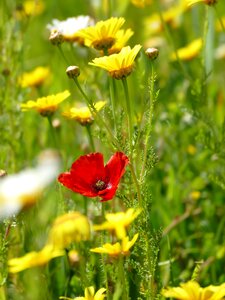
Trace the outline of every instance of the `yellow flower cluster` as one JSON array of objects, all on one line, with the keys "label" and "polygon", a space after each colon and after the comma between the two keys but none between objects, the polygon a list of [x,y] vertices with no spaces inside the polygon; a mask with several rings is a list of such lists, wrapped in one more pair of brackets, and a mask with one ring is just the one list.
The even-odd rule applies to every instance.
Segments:
[{"label": "yellow flower cluster", "polygon": [[59,256],[63,256],[65,254],[64,249],[68,247],[72,242],[78,242],[82,240],[87,240],[90,236],[90,227],[88,219],[84,216],[78,212],[71,212],[58,217],[55,221],[50,231],[48,240],[46,244],[43,249],[38,252],[32,252],[28,253],[22,257],[10,259],[8,263],[9,267],[9,272],[16,273],[32,267],[39,266],[46,264],[52,259]]},{"label": "yellow flower cluster", "polygon": [[138,238],[138,234],[135,234],[131,241],[127,235],[126,230],[130,224],[134,221],[141,212],[141,209],[137,209],[136,212],[132,207],[125,212],[120,212],[112,214],[106,214],[106,219],[107,221],[100,225],[94,225],[93,229],[97,231],[100,230],[107,230],[111,232],[115,232],[117,238],[121,239],[121,241],[114,244],[107,243],[100,247],[95,248],[91,249],[91,252],[108,254],[108,255],[116,257],[122,255],[129,255],[129,250],[134,244]]}]

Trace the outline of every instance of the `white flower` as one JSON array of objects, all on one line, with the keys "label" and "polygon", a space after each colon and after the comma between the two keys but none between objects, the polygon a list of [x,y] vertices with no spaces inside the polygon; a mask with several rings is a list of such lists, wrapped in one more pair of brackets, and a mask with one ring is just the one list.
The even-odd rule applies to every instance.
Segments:
[{"label": "white flower", "polygon": [[50,184],[52,180],[56,179],[59,172],[60,166],[60,159],[58,153],[51,150],[45,150],[39,157],[38,165],[34,168],[26,169],[16,174],[11,175],[7,175],[0,180],[0,220],[11,216],[18,213],[22,208],[29,206],[36,202],[37,199],[45,187]]},{"label": "white flower", "polygon": [[63,36],[65,40],[73,42],[76,41],[80,42],[80,38],[76,36],[77,31],[78,31],[87,27],[90,26],[94,25],[94,21],[90,16],[86,16],[80,15],[81,16],[73,17],[69,18],[63,21],[57,20],[58,19],[53,19],[52,24],[48,24],[47,27],[50,31],[55,30],[59,31]]}]

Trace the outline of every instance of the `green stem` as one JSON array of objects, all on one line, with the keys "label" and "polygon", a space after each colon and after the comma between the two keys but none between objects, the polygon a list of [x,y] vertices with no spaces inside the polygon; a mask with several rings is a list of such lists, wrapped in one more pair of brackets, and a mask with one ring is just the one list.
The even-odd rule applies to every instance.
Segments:
[{"label": "green stem", "polygon": [[118,264],[118,281],[120,286],[122,283],[122,298],[120,299],[125,300],[129,300],[127,288],[126,277],[124,269],[124,259],[122,255],[119,257]]},{"label": "green stem", "polygon": [[91,131],[91,125],[86,125],[86,127],[89,139],[90,144],[93,152],[97,152],[96,151],[93,138]]},{"label": "green stem", "polygon": [[124,91],[126,103],[128,117],[128,121],[129,137],[129,142],[130,150],[129,148],[130,152],[131,161],[132,163],[132,117],[130,104],[130,100],[129,95],[127,82],[126,78],[123,78],[122,80]]},{"label": "green stem", "polygon": [[137,192],[137,196],[140,207],[142,207],[142,199],[141,195],[140,188],[137,178],[136,174],[135,173],[134,168],[131,162],[129,165],[132,177],[134,181],[136,188]]},{"label": "green stem", "polygon": [[149,109],[149,118],[146,136],[145,137],[145,141],[144,145],[145,145],[144,151],[144,155],[142,167],[140,175],[140,182],[142,182],[144,174],[147,157],[147,153],[149,148],[148,145],[149,140],[152,129],[152,122],[154,106],[155,99],[154,90],[155,75],[153,62],[151,62],[151,68],[150,87],[150,98],[149,102],[150,106]]},{"label": "green stem", "polygon": [[110,128],[109,127],[101,117],[97,110],[96,109],[92,101],[91,101],[83,90],[80,84],[79,83],[77,78],[75,76],[74,81],[77,87],[85,99],[87,103],[87,104],[90,108],[92,113],[94,113],[99,121],[107,131],[111,139],[111,142],[116,146],[118,150],[121,150],[121,148],[117,140],[114,136]]},{"label": "green stem", "polygon": [[[102,270],[103,268],[104,280],[105,280],[104,284],[106,288],[107,298],[108,300],[108,278],[106,266],[105,258],[104,254],[101,254]],[[102,223],[104,219],[105,221],[105,204],[103,201],[101,204],[101,209]],[[105,244],[105,233],[103,230],[101,233],[101,243],[102,245]]]},{"label": "green stem", "polygon": [[48,115],[47,117],[49,125],[51,140],[52,138],[52,143],[55,148],[59,148],[58,147],[55,131],[54,128],[52,124],[52,115]]},{"label": "green stem", "polygon": [[110,95],[111,103],[113,118],[114,127],[116,136],[117,136],[116,120],[115,107],[115,82],[113,78],[109,78],[110,90]]},{"label": "green stem", "polygon": [[84,207],[84,213],[86,217],[88,214],[88,202],[86,197],[84,196],[83,195]]},{"label": "green stem", "polygon": [[203,39],[202,56],[202,62],[204,74],[203,73],[203,78],[204,78],[203,82],[205,82],[206,76],[207,78],[206,61],[206,50],[207,40],[207,36],[209,25],[209,20],[208,22],[209,14],[209,9],[208,5],[205,6],[206,12],[204,26]]},{"label": "green stem", "polygon": [[64,53],[60,44],[58,45],[57,46],[61,55],[68,66],[70,65],[69,62],[66,57]]}]

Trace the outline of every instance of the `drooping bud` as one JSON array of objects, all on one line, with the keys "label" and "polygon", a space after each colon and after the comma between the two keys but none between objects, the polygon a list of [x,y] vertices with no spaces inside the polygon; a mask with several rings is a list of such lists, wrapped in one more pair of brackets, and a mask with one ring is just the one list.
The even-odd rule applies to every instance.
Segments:
[{"label": "drooping bud", "polygon": [[50,35],[49,39],[52,44],[55,45],[59,45],[63,43],[64,39],[63,35],[57,30],[55,29],[53,29],[50,34]]},{"label": "drooping bud", "polygon": [[145,53],[148,57],[150,60],[154,60],[158,57],[159,53],[159,50],[156,48],[150,48],[146,49]]},{"label": "drooping bud", "polygon": [[66,70],[67,76],[70,78],[78,77],[80,74],[80,68],[77,66],[69,66]]}]

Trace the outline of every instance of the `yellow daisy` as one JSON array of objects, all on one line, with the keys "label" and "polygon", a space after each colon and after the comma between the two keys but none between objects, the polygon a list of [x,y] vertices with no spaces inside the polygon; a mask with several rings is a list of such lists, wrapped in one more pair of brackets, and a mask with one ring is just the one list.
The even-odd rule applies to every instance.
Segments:
[{"label": "yellow daisy", "polygon": [[180,287],[170,287],[162,290],[162,295],[165,297],[172,297],[176,299],[183,300],[222,300],[225,295],[225,283],[219,286],[215,286],[211,285],[207,287],[204,288],[199,285],[196,281],[188,281],[188,282],[180,284]]},{"label": "yellow daisy", "polygon": [[41,251],[37,252],[33,251],[33,252],[28,253],[22,257],[10,259],[8,263],[9,268],[9,272],[14,273],[16,273],[32,267],[41,266],[46,264],[52,259],[59,256],[63,256],[65,251],[61,250],[55,249],[50,245],[46,245]]},{"label": "yellow daisy", "polygon": [[138,237],[138,234],[135,234],[135,235],[130,242],[128,236],[122,239],[121,243],[118,242],[114,244],[107,243],[105,244],[101,247],[94,248],[89,251],[97,253],[107,254],[111,256],[116,256],[114,257],[121,255],[129,255],[129,251],[136,241]]},{"label": "yellow daisy", "polygon": [[[177,50],[177,54],[180,60],[187,61],[191,60],[196,57],[199,53],[202,47],[202,39],[200,38],[193,41],[185,47],[181,48]],[[176,54],[174,53],[172,53],[171,58],[172,61],[175,61],[176,59]]]},{"label": "yellow daisy", "polygon": [[[62,115],[69,119],[77,120],[81,125],[86,125],[92,123],[94,119],[89,107],[85,106],[85,107],[78,108],[74,107],[72,108],[68,111],[62,113]],[[99,111],[106,105],[106,101],[98,101],[98,102],[94,104],[95,109],[98,111]]]},{"label": "yellow daisy", "polygon": [[48,240],[48,244],[53,246],[55,248],[61,249],[65,248],[75,241],[78,242],[82,240],[88,240],[90,236],[90,227],[88,219],[83,215],[78,212],[71,212],[57,217],[50,231]]},{"label": "yellow daisy", "polygon": [[191,6],[197,3],[204,3],[208,5],[213,5],[217,3],[217,0],[185,0],[187,1],[187,5],[190,6]]},{"label": "yellow daisy", "polygon": [[94,225],[94,230],[104,230],[115,231],[116,234],[119,239],[125,238],[126,234],[126,229],[141,212],[141,209],[137,209],[136,212],[133,208],[129,208],[126,212],[110,213],[106,214],[106,219],[107,221],[100,225]]},{"label": "yellow daisy", "polygon": [[127,29],[126,31],[122,29],[118,31],[116,35],[116,41],[112,48],[108,49],[108,54],[112,54],[120,52],[122,48],[126,45],[127,42],[134,33],[131,29]]},{"label": "yellow daisy", "polygon": [[43,84],[44,81],[49,77],[50,73],[50,72],[49,68],[45,67],[38,67],[33,70],[34,71],[28,72],[26,72],[21,75],[18,80],[19,86],[20,84],[23,88],[30,87],[37,87]]},{"label": "yellow daisy", "polygon": [[67,297],[60,297],[60,299],[71,300],[102,300],[106,297],[105,293],[106,289],[104,288],[99,289],[95,294],[95,290],[93,286],[92,286],[85,288],[85,290],[84,297],[76,297],[72,299]]},{"label": "yellow daisy", "polygon": [[46,116],[53,114],[57,109],[59,104],[63,101],[70,96],[70,93],[67,89],[66,91],[54,95],[50,95],[46,97],[42,97],[37,99],[36,101],[30,100],[27,103],[21,104],[21,107],[22,111],[33,110],[35,110],[41,114],[41,115]]},{"label": "yellow daisy", "polygon": [[135,59],[142,46],[140,45],[136,45],[135,47],[131,49],[130,46],[125,47],[117,54],[113,54],[109,56],[99,57],[101,58],[95,58],[90,65],[96,66],[104,69],[107,70],[112,77],[117,79],[121,79],[128,76],[132,72]]},{"label": "yellow daisy", "polygon": [[116,41],[116,35],[118,31],[124,23],[125,19],[121,17],[122,18],[117,18],[113,17],[109,19],[104,21],[100,21],[95,24],[95,26],[90,26],[77,32],[77,36],[84,39],[84,41],[85,45],[89,47],[93,47],[98,50],[102,50],[111,48],[114,44]]}]

